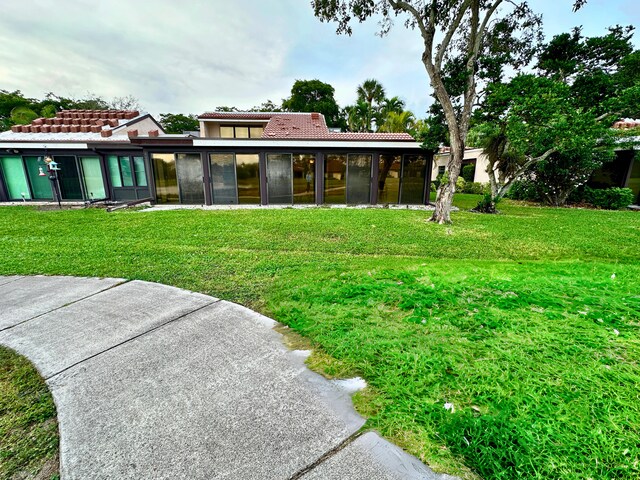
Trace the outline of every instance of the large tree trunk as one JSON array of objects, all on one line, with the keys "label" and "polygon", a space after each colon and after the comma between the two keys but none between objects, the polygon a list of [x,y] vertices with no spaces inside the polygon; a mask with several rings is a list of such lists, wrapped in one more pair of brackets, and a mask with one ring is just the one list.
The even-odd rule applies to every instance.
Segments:
[{"label": "large tree trunk", "polygon": [[452,208],[453,198],[455,191],[456,183],[460,173],[464,154],[464,144],[460,139],[456,142],[451,141],[451,149],[449,161],[448,160],[446,175],[444,176],[437,193],[434,211],[430,221],[439,223],[440,224],[451,223],[450,213]]}]

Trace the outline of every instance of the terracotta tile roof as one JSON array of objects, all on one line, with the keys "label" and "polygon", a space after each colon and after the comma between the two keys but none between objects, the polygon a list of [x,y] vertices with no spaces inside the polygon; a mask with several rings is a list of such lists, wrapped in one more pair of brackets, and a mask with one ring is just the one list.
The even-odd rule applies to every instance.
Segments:
[{"label": "terracotta tile roof", "polygon": [[365,133],[343,132],[329,132],[329,139],[348,140],[377,141],[415,141],[411,135],[407,133]]},{"label": "terracotta tile roof", "polygon": [[640,127],[640,120],[632,119],[625,119],[618,121],[613,124],[613,128],[622,130]]},{"label": "terracotta tile roof", "polygon": [[121,110],[63,110],[56,113],[56,116],[52,118],[39,118],[26,125],[15,125],[11,127],[11,133],[17,133],[74,134],[77,133],[99,133],[103,137],[108,137],[112,135],[112,130],[140,115],[139,111]]},{"label": "terracotta tile roof", "polygon": [[268,120],[272,117],[273,113],[271,112],[205,112],[197,118],[202,119],[214,119],[225,120],[229,119],[236,120]]},{"label": "terracotta tile roof", "polygon": [[368,133],[334,132],[328,129],[323,115],[319,113],[249,112],[208,112],[201,115],[199,119],[216,120],[269,120],[261,138],[279,140],[285,139],[308,140],[368,141],[415,141],[408,133]]}]

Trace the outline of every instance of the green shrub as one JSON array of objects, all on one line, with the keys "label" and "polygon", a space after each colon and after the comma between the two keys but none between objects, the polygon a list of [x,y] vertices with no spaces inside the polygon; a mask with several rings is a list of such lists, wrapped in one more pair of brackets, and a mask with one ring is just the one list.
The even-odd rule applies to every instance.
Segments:
[{"label": "green shrub", "polygon": [[489,192],[486,192],[476,206],[472,210],[476,212],[483,213],[493,214],[498,213],[496,208],[497,204],[501,201],[501,197],[496,197],[494,200]]},{"label": "green shrub", "polygon": [[504,197],[516,200],[540,202],[544,199],[535,181],[531,179],[526,178],[518,180],[513,183],[509,191]]},{"label": "green shrub", "polygon": [[466,165],[462,168],[462,172],[461,175],[467,183],[468,182],[473,182],[475,177],[475,170],[476,166],[473,164],[468,164],[470,165]]},{"label": "green shrub", "polygon": [[588,187],[585,187],[584,192],[584,198],[586,202],[596,207],[607,209],[615,210],[624,208],[632,204],[634,199],[633,191],[628,188],[617,188],[617,187],[605,189],[592,189]]},{"label": "green shrub", "polygon": [[456,181],[456,191],[459,192],[463,192],[465,188],[466,183],[465,179],[461,176],[459,176]]},{"label": "green shrub", "polygon": [[488,191],[488,185],[478,182],[466,182],[465,187],[464,185],[463,193],[465,193],[481,195],[487,191]]}]

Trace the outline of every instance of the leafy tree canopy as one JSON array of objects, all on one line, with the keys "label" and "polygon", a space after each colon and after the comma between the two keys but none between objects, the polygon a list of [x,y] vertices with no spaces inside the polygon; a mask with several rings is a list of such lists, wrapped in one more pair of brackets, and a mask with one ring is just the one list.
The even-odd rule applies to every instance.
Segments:
[{"label": "leafy tree canopy", "polygon": [[194,131],[199,130],[199,123],[196,115],[192,114],[184,115],[186,114],[177,114],[165,113],[160,115],[160,119],[159,121],[166,133],[175,134],[181,134],[187,131]]},{"label": "leafy tree canopy", "polygon": [[334,97],[335,90],[331,85],[316,79],[312,80],[296,80],[291,89],[291,96],[287,99],[283,100],[282,105],[283,110],[293,112],[317,112],[323,114],[329,127],[344,127],[344,121],[341,117],[340,113],[340,109]]}]

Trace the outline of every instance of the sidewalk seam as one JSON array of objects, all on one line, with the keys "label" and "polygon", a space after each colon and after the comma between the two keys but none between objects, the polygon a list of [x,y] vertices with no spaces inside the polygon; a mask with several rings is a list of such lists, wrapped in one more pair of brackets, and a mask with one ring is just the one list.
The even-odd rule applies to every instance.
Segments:
[{"label": "sidewalk seam", "polygon": [[106,349],[91,355],[73,364],[68,366],[61,370],[44,378],[45,382],[74,367],[103,354],[123,345],[155,331],[198,311],[222,301],[219,298],[202,306],[189,311],[177,317],[168,320],[152,328],[107,348]]},{"label": "sidewalk seam", "polygon": [[365,433],[367,433],[367,430],[362,429],[347,437],[347,438],[331,449],[327,451],[313,462],[300,470],[290,477],[288,480],[296,480],[300,479],[345,448]]},{"label": "sidewalk seam", "polygon": [[33,320],[41,317],[55,311],[59,310],[97,295],[130,282],[132,280],[126,279],[125,280],[96,292],[90,294],[86,296],[69,302],[63,305],[54,308],[48,311],[37,315],[10,326],[4,328],[0,328],[0,333],[24,324]]}]

